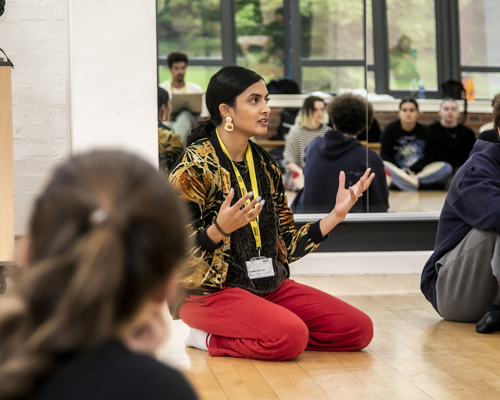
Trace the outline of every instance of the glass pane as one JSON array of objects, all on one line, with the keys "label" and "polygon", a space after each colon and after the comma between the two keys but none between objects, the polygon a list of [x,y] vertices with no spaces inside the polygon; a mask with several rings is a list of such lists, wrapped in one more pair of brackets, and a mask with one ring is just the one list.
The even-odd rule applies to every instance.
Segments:
[{"label": "glass pane", "polygon": [[235,19],[237,39],[237,64],[253,70],[263,76],[266,81],[284,76],[285,51],[284,50],[284,39],[283,0],[269,0],[265,1],[257,0],[236,0],[236,15]]},{"label": "glass pane", "polygon": [[[194,66],[190,65],[192,66],[188,66],[185,78],[185,81],[193,82],[201,86],[203,90],[206,90],[210,79],[221,67],[215,66]],[[161,65],[158,69],[158,79],[159,83],[161,83],[171,79],[170,71],[167,66]]]},{"label": "glass pane", "polygon": [[333,93],[342,92],[347,90],[360,89],[364,89],[364,67],[302,67],[302,92],[320,91]]},{"label": "glass pane", "polygon": [[206,0],[189,2],[178,0],[157,0],[157,19],[158,53],[159,57],[163,58],[171,51],[178,50],[187,53],[189,57],[197,57],[218,58],[222,58],[221,41],[221,17],[220,2],[213,0]]},{"label": "glass pane", "polygon": [[493,66],[500,66],[500,54],[498,51],[498,44],[500,41],[500,32],[497,25],[500,18],[500,9],[498,0],[459,0],[460,12],[460,31],[461,53],[461,65],[468,65]]},{"label": "glass pane", "polygon": [[[462,76],[464,86],[470,88],[471,81],[472,83],[475,97],[476,100],[492,100],[495,95],[500,92],[500,73],[484,73],[471,72],[467,73],[463,73]],[[469,77],[471,79],[468,81]]]},{"label": "glass pane", "polygon": [[367,74],[367,92],[370,93],[376,93],[375,73],[374,71],[373,71],[368,71]]},{"label": "glass pane", "polygon": [[367,20],[366,44],[367,48],[367,64],[373,64],[374,62],[373,29],[373,13],[372,0],[366,0],[367,14],[366,16]]},{"label": "glass pane", "polygon": [[301,24],[301,57],[306,58],[333,59],[364,59],[363,16],[363,0],[339,0],[335,1],[327,0],[300,0]]},{"label": "glass pane", "polygon": [[388,33],[389,37],[390,90],[416,90],[419,85],[419,80],[423,80],[424,87],[428,90],[437,90],[437,75],[435,13],[435,0],[387,0]]}]

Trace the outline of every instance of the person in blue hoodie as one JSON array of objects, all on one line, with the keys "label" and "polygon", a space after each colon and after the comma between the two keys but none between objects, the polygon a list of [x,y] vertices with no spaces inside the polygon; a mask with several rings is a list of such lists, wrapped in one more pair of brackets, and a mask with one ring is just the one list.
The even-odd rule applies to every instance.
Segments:
[{"label": "person in blue hoodie", "polygon": [[[497,205],[500,198],[500,144],[481,140],[477,140],[468,159],[455,175],[452,182],[440,215],[434,251],[424,267],[421,279],[421,290],[437,311],[446,320],[460,322],[475,322],[477,333],[487,333],[500,330],[500,206]],[[500,99],[494,103],[493,111],[495,130],[500,134]]]},{"label": "person in blue hoodie", "polygon": [[[371,149],[366,149],[355,137],[366,128],[367,112],[370,126],[374,117],[372,104],[366,102],[364,98],[350,93],[335,96],[328,105],[327,111],[334,128],[327,131],[324,136],[316,137],[308,146],[305,153],[304,178],[304,188],[297,194],[291,207],[294,212],[301,213],[327,213],[335,205],[340,171],[345,171],[346,183],[346,188],[356,183],[363,174],[366,168],[370,167],[375,176],[370,187],[361,199],[351,208],[350,212],[386,212],[389,207],[388,200],[389,196],[383,162],[380,156]],[[367,163],[367,150],[368,152],[368,166]]]}]

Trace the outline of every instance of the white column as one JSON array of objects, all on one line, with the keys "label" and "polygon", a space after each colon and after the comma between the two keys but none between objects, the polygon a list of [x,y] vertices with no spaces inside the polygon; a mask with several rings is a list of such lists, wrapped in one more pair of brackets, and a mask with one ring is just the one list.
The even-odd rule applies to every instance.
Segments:
[{"label": "white column", "polygon": [[138,153],[155,165],[158,165],[157,142],[156,14],[156,0],[142,0],[138,1],[124,0],[71,0],[68,7],[69,19],[69,119],[71,135],[71,152],[75,153],[96,148],[116,147]]}]

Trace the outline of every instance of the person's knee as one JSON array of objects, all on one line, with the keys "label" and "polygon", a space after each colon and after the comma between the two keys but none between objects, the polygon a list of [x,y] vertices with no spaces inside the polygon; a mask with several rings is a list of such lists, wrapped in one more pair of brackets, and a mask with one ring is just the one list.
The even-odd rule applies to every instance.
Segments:
[{"label": "person's knee", "polygon": [[280,337],[277,339],[275,351],[273,352],[272,359],[277,360],[289,360],[297,357],[306,349],[309,338],[309,330],[303,321],[297,318],[280,327]]},{"label": "person's knee", "polygon": [[351,321],[353,329],[353,333],[352,338],[350,341],[350,346],[353,351],[358,351],[363,349],[367,347],[373,339],[374,333],[373,327],[373,323],[370,317],[366,314],[358,310],[358,313],[352,317]]}]

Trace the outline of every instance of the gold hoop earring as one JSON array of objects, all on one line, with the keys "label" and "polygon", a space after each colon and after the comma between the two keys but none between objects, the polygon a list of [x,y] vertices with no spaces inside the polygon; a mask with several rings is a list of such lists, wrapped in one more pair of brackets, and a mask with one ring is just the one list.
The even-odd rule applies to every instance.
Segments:
[{"label": "gold hoop earring", "polygon": [[230,116],[229,116],[227,117],[226,118],[226,123],[224,127],[224,129],[228,132],[229,132],[233,131],[234,127],[234,125]]}]

